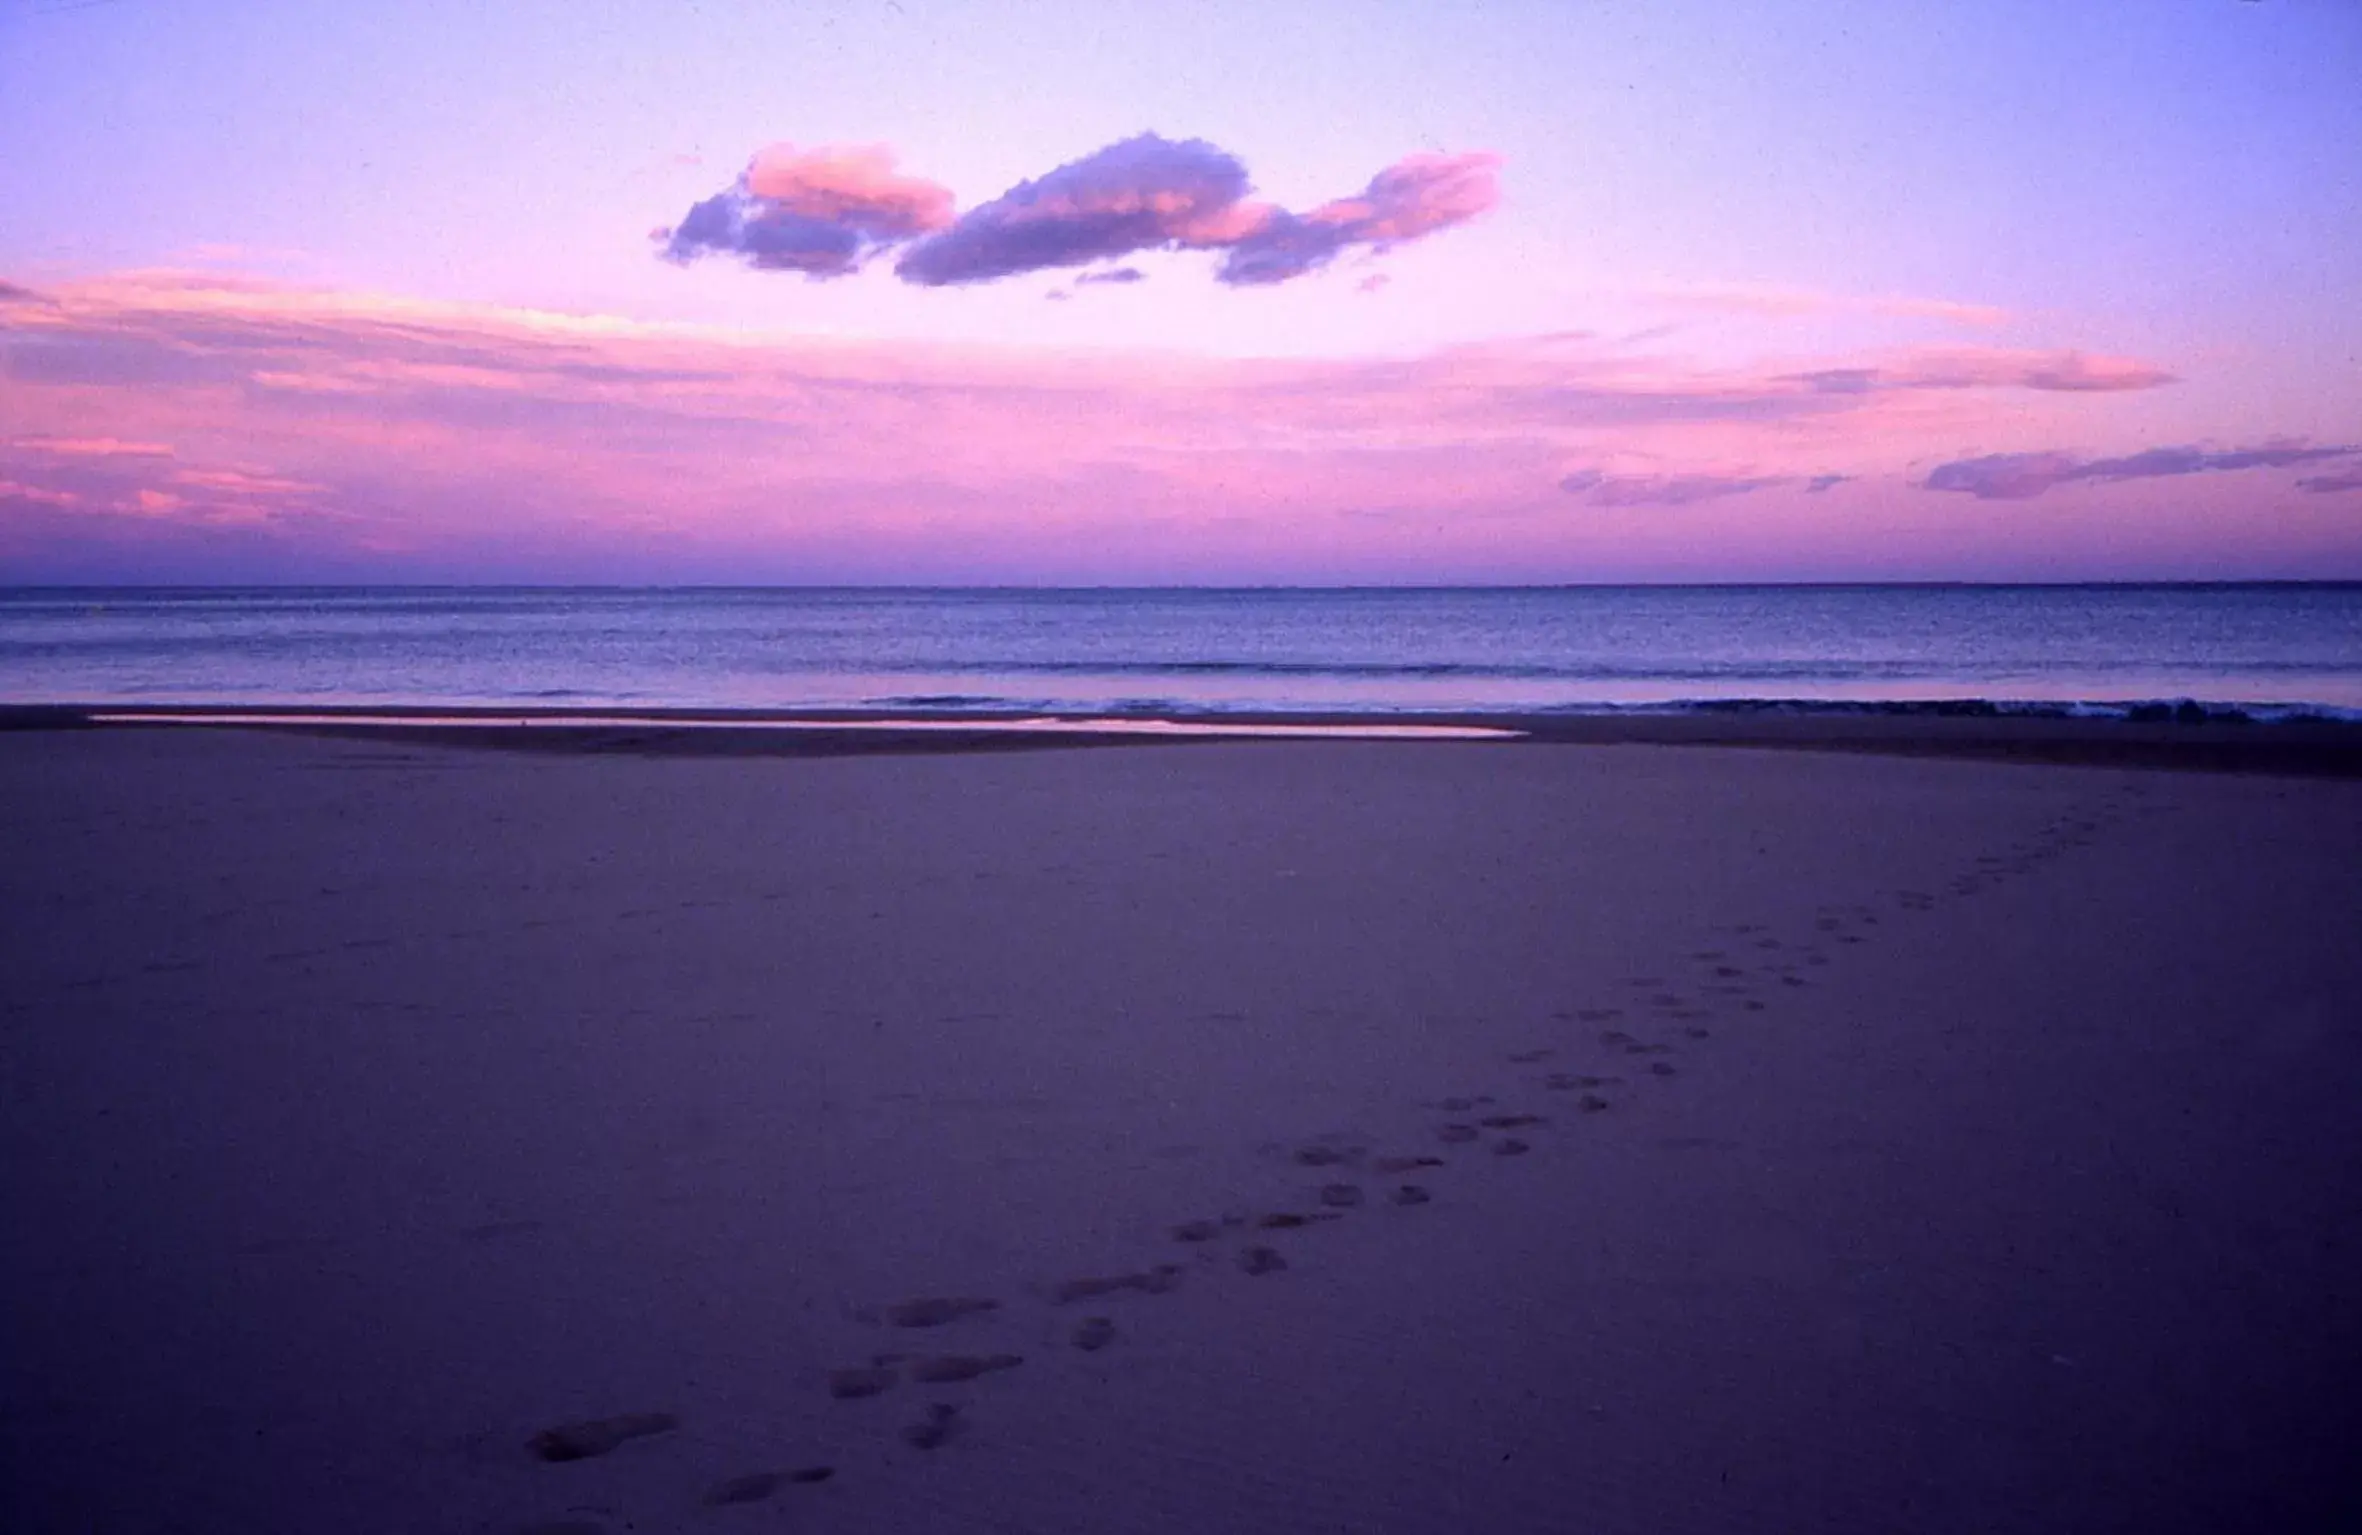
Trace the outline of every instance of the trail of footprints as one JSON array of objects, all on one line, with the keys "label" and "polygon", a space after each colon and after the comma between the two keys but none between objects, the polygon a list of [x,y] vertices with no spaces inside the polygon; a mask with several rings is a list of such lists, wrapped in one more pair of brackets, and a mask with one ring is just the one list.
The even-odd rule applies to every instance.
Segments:
[{"label": "trail of footprints", "polygon": [[[1429,1100],[1431,1145],[1382,1153],[1357,1140],[1327,1137],[1286,1149],[1287,1162],[1308,1177],[1300,1208],[1264,1209],[1179,1220],[1165,1232],[1191,1262],[1162,1261],[1128,1272],[1071,1277],[1045,1284],[1034,1298],[1054,1310],[1080,1313],[1050,1329],[1054,1348],[1091,1355],[1121,1344],[1125,1331],[1097,1304],[1167,1294],[1196,1274],[1261,1279],[1287,1272],[1292,1262],[1277,1241],[1364,1212],[1416,1210],[1438,1198],[1426,1179],[1450,1169],[1456,1152],[1510,1159],[1540,1150],[1548,1133],[1613,1110],[1629,1093],[1679,1076],[1679,1051],[1713,1037],[1712,1024],[1766,1012],[1791,991],[1812,987],[1842,949],[1869,942],[1887,914],[1915,915],[2036,872],[2126,819],[2145,792],[2127,785],[2110,804],[2064,813],[2000,852],[1981,855],[1936,891],[1890,890],[1885,908],[1873,903],[1822,906],[1807,933],[1783,935],[1760,923],[1717,929],[1712,946],[1690,952],[1672,974],[1626,976],[1622,1002],[1592,1002],[1550,1015],[1577,1035],[1511,1052],[1504,1063],[1523,1074],[1499,1090]],[[853,1404],[912,1387],[970,1385],[1029,1364],[1020,1353],[885,1350],[866,1361],[829,1370],[820,1384],[836,1400]],[[663,1437],[680,1426],[670,1413],[644,1412],[554,1426],[531,1437],[526,1448],[537,1459],[558,1464],[606,1455],[637,1439]],[[894,1335],[963,1333],[1005,1309],[996,1297],[930,1296],[899,1300],[858,1313],[858,1318]],[[931,1396],[900,1416],[894,1436],[911,1452],[928,1453],[957,1442],[968,1426],[968,1405]],[[811,1465],[739,1474],[703,1494],[708,1507],[760,1503],[791,1489],[828,1482],[835,1468]],[[1621,1071],[1563,1069],[1567,1054],[1602,1054],[1623,1064]],[[596,1535],[597,1525],[565,1522],[524,1527],[518,1535]],[[1509,1107],[1504,1095],[1528,1090],[1548,1096],[1533,1101],[1552,1111]]]}]

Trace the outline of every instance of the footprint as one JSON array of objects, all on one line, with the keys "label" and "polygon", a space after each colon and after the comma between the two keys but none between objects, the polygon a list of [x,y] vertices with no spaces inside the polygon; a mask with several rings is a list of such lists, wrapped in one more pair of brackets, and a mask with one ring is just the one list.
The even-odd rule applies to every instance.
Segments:
[{"label": "footprint", "polygon": [[908,1300],[885,1307],[881,1318],[889,1325],[905,1328],[928,1328],[946,1325],[966,1316],[998,1309],[1001,1302],[987,1298],[959,1297],[940,1297]]},{"label": "footprint", "polygon": [[1545,1079],[1544,1086],[1553,1090],[1589,1089],[1619,1083],[1622,1079],[1610,1076],[1564,1073],[1555,1073]]},{"label": "footprint", "polygon": [[543,1229],[547,1223],[534,1219],[516,1219],[487,1222],[460,1228],[458,1234],[467,1241],[486,1242],[509,1236],[526,1234]]},{"label": "footprint", "polygon": [[895,1369],[885,1366],[837,1369],[828,1375],[828,1388],[831,1396],[840,1400],[862,1399],[880,1394],[894,1386],[898,1378]]},{"label": "footprint", "polygon": [[1182,1223],[1170,1229],[1172,1236],[1181,1242],[1199,1243],[1216,1239],[1222,1234],[1224,1228],[1219,1222],[1201,1219]]},{"label": "footprint", "polygon": [[658,1412],[628,1414],[555,1426],[534,1435],[528,1442],[528,1450],[539,1459],[550,1462],[567,1462],[603,1456],[630,1439],[673,1431],[679,1427],[679,1419],[674,1414]]},{"label": "footprint", "polygon": [[1651,1063],[1649,1070],[1659,1077],[1670,1077],[1676,1075],[1676,1068],[1669,1063],[1661,1061]]},{"label": "footprint", "polygon": [[1437,1132],[1439,1139],[1450,1144],[1464,1144],[1478,1139],[1479,1133],[1474,1126],[1460,1123],[1449,1123],[1439,1127]]},{"label": "footprint", "polygon": [[759,1472],[732,1478],[718,1485],[708,1493],[704,1501],[709,1506],[723,1506],[761,1501],[769,1498],[783,1486],[816,1483],[828,1480],[834,1473],[833,1467],[817,1466],[782,1472]]},{"label": "footprint", "polygon": [[1338,1219],[1333,1215],[1305,1215],[1288,1212],[1274,1212],[1261,1217],[1254,1223],[1258,1229],[1271,1230],[1283,1230],[1302,1229],[1318,1223]]},{"label": "footprint", "polygon": [[1178,1286],[1184,1271],[1179,1265],[1162,1264],[1146,1271],[1121,1275],[1077,1278],[1063,1282],[1052,1290],[1052,1299],[1059,1304],[1067,1304],[1078,1300],[1128,1292],[1163,1294]]},{"label": "footprint", "polygon": [[1350,1161],[1350,1153],[1336,1147],[1324,1145],[1311,1145],[1298,1148],[1294,1154],[1294,1160],[1301,1165],[1315,1167],[1337,1165]]},{"label": "footprint", "polygon": [[985,1356],[963,1355],[940,1356],[917,1361],[910,1367],[911,1378],[917,1382],[932,1384],[958,1383],[971,1380],[988,1373],[1013,1368],[1022,1363],[1022,1356],[1011,1354],[996,1354]]},{"label": "footprint", "polygon": [[1256,1245],[1244,1249],[1240,1252],[1238,1262],[1243,1271],[1251,1276],[1260,1276],[1286,1269],[1288,1265],[1280,1253],[1268,1246]]},{"label": "footprint", "polygon": [[1363,1190],[1354,1184],[1333,1183],[1323,1187],[1319,1193],[1320,1202],[1325,1206],[1342,1209],[1360,1207],[1364,1201]]},{"label": "footprint", "polygon": [[1381,1173],[1391,1174],[1447,1165],[1444,1158],[1422,1155],[1418,1156],[1397,1156],[1381,1158],[1373,1166]]},{"label": "footprint", "polygon": [[1529,1144],[1523,1140],[1515,1137],[1505,1137],[1493,1145],[1494,1154],[1501,1156],[1512,1156],[1525,1154],[1531,1149]]},{"label": "footprint", "polygon": [[1706,1028],[1693,1026],[1684,1030],[1686,1036],[1693,1039],[1704,1039],[1710,1037],[1710,1031]]},{"label": "footprint", "polygon": [[918,1423],[907,1426],[901,1431],[901,1438],[913,1447],[930,1451],[949,1441],[961,1428],[957,1407],[951,1403],[930,1403],[925,1418]]},{"label": "footprint", "polygon": [[1424,1187],[1411,1184],[1404,1184],[1399,1187],[1389,1196],[1390,1202],[1398,1206],[1412,1206],[1421,1205],[1431,1202],[1432,1196]]},{"label": "footprint", "polygon": [[1759,999],[1748,999],[1742,1005],[1745,1011],[1758,1012],[1766,1010],[1767,1004]]},{"label": "footprint", "polygon": [[1470,1097],[1452,1097],[1438,1101],[1434,1106],[1448,1112],[1466,1112],[1478,1107],[1490,1105],[1495,1101],[1490,1095],[1479,1095]]},{"label": "footprint", "polygon": [[1578,1100],[1578,1106],[1583,1112],[1592,1113],[1605,1111],[1612,1105],[1609,1100],[1595,1093],[1587,1093]]},{"label": "footprint", "polygon": [[1111,1319],[1103,1316],[1086,1317],[1076,1324],[1070,1336],[1074,1346],[1085,1351],[1095,1352],[1111,1344],[1116,1338],[1116,1328]]},{"label": "footprint", "polygon": [[1546,1117],[1534,1114],[1505,1114],[1485,1117],[1481,1122],[1485,1127],[1499,1129],[1512,1129],[1547,1123]]}]

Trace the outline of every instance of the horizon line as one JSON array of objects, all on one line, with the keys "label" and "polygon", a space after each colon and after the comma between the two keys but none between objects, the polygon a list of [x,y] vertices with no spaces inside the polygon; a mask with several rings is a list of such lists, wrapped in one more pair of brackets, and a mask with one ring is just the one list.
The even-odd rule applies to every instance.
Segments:
[{"label": "horizon line", "polygon": [[431,591],[438,592],[745,592],[1121,593],[1518,592],[1669,590],[2197,589],[2362,587],[2362,576],[2332,577],[2019,579],[1764,580],[1540,582],[1175,582],[1171,583],[759,582],[374,581],[142,582],[0,582],[0,595],[81,592],[158,593]]}]

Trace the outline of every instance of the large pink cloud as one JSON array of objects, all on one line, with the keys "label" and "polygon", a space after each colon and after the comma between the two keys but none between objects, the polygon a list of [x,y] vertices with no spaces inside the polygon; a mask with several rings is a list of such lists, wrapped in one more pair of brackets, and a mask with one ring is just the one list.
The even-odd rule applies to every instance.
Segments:
[{"label": "large pink cloud", "polygon": [[[1847,549],[1846,509],[1884,508],[1878,529],[1914,528],[1926,548],[1973,549],[1977,512],[1946,497],[1899,496],[1907,463],[1940,462],[1959,442],[2093,433],[2138,405],[2142,393],[2056,390],[2039,352],[1912,389],[1826,390],[1809,377],[1835,367],[1914,377],[1924,362],[1905,352],[1708,367],[1570,334],[1471,344],[1406,358],[1241,360],[812,340],[150,274],[54,284],[43,303],[0,308],[0,578],[119,573],[446,579],[1327,579],[1516,574],[1512,554],[1546,575],[1774,569],[1796,551]],[[2336,539],[2287,509],[2343,505],[2343,497],[2293,495],[2274,514],[2312,539]],[[1647,519],[1583,516],[1581,502],[1657,508]]]},{"label": "large pink cloud", "polygon": [[1465,222],[1496,204],[1499,155],[1414,155],[1380,171],[1361,192],[1300,214],[1250,198],[1250,175],[1237,156],[1203,140],[1142,133],[1070,161],[953,217],[949,190],[896,171],[890,150],[875,146],[798,151],[780,145],[759,154],[732,187],[695,205],[677,226],[657,232],[664,256],[683,263],[707,254],[737,255],[753,266],[823,278],[844,275],[884,249],[899,248],[896,275],[922,286],[966,285],[1040,271],[1079,267],[1161,248],[1224,251],[1217,277],[1226,284],[1271,284],[1307,274],[1352,249],[1379,251]]}]

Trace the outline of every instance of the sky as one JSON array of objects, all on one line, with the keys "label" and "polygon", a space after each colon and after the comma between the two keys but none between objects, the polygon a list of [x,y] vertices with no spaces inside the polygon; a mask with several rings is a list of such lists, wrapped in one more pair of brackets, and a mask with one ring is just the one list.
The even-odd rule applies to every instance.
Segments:
[{"label": "sky", "polygon": [[2354,0],[1554,0],[1550,3],[538,3],[0,0],[0,583],[436,582],[1154,584],[2362,578],[2362,4]]}]

